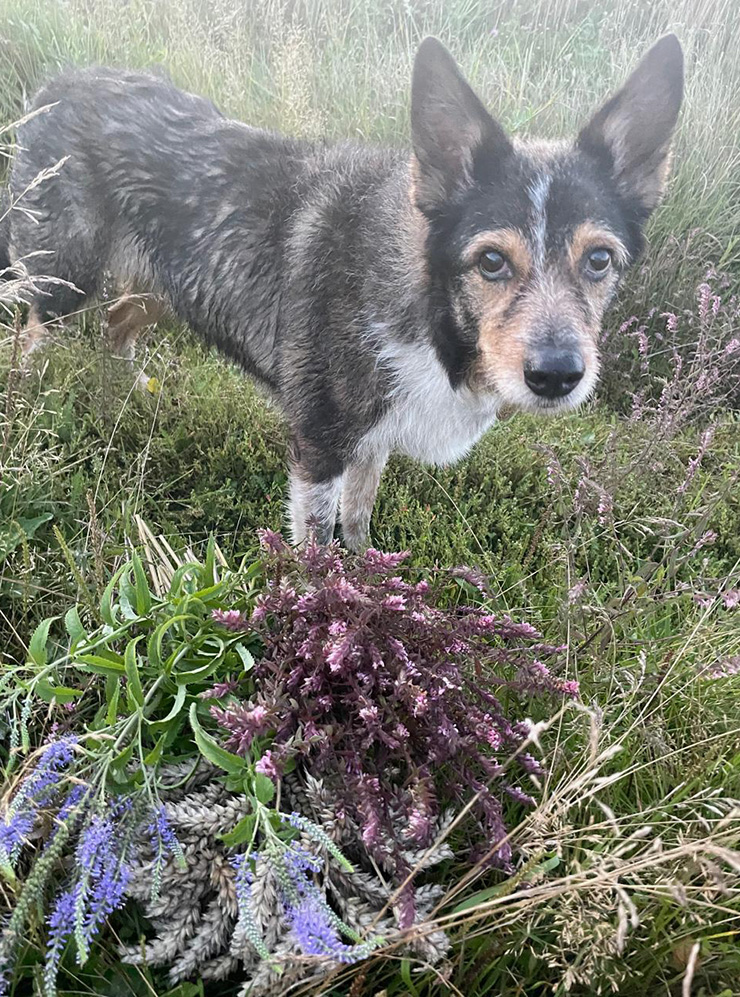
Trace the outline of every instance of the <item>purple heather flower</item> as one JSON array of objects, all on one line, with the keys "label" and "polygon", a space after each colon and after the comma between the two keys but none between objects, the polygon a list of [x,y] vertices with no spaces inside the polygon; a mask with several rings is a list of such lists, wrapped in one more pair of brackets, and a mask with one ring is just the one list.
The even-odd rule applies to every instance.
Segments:
[{"label": "purple heather flower", "polygon": [[708,530],[697,540],[689,555],[689,556],[693,556],[701,549],[705,546],[710,545],[716,541],[718,535],[713,530]]},{"label": "purple heather flower", "polygon": [[255,765],[255,771],[268,777],[274,781],[278,780],[281,774],[279,766],[275,761],[273,757],[273,753],[268,749]]},{"label": "purple heather flower", "polygon": [[580,602],[587,588],[587,583],[585,579],[580,579],[568,590],[568,604],[574,604]]},{"label": "purple heather flower", "polygon": [[728,657],[722,660],[706,673],[706,678],[714,680],[735,676],[740,673],[740,655]]},{"label": "purple heather flower", "polygon": [[260,546],[266,551],[279,554],[284,552],[287,546],[280,534],[268,528],[264,528],[257,531]]},{"label": "purple heather flower", "polygon": [[199,698],[204,699],[220,699],[237,690],[239,686],[239,682],[235,679],[228,678],[221,682],[214,683],[211,689],[205,690],[199,694]]},{"label": "purple heather flower", "polygon": [[699,315],[702,320],[706,320],[708,316],[709,307],[712,295],[712,287],[707,283],[701,283],[698,288]]},{"label": "purple heather flower", "polygon": [[734,589],[732,590],[728,590],[723,593],[722,598],[725,608],[732,609],[740,605],[740,589]]},{"label": "purple heather flower", "polygon": [[451,569],[450,574],[454,577],[459,578],[478,590],[485,595],[490,595],[490,588],[486,576],[480,571],[464,565]]},{"label": "purple heather flower", "polygon": [[679,322],[678,317],[675,313],[668,312],[662,314],[662,317],[666,319],[666,328],[668,332],[673,333],[677,331]]},{"label": "purple heather flower", "polygon": [[[419,772],[430,765],[434,774],[425,778],[432,794],[453,785],[461,801],[478,785],[495,784],[496,797],[477,800],[472,811],[471,848],[487,844],[501,821],[499,796],[504,792],[500,758],[520,750],[529,731],[503,712],[502,699],[493,694],[501,689],[574,696],[576,685],[563,680],[541,663],[554,661],[560,650],[545,644],[534,627],[474,606],[441,604],[427,583],[419,584],[395,574],[405,555],[373,551],[343,562],[336,544],[295,551],[273,536],[266,564],[267,584],[260,601],[260,632],[265,651],[254,668],[264,714],[253,715],[254,703],[211,708],[213,716],[231,734],[226,746],[243,754],[258,731],[269,729],[273,737],[272,750],[257,767],[274,779],[273,767],[296,754],[304,756],[315,774],[331,784],[348,819],[359,826],[366,848],[388,870],[408,846],[408,834],[423,834],[427,823],[434,828],[440,810],[413,795]],[[513,763],[525,772],[542,772],[538,763],[527,755]],[[517,677],[512,680],[498,674],[498,665]],[[505,865],[511,858],[502,853],[496,860]]]},{"label": "purple heather flower", "polygon": [[239,632],[243,632],[249,629],[249,621],[243,612],[233,609],[229,610],[215,609],[211,613],[211,618],[216,622],[223,626],[230,631]]},{"label": "purple heather flower", "polygon": [[395,553],[385,553],[373,548],[368,548],[363,557],[363,565],[369,572],[382,573],[386,573],[396,568],[405,560],[409,557],[411,551],[406,551]]}]

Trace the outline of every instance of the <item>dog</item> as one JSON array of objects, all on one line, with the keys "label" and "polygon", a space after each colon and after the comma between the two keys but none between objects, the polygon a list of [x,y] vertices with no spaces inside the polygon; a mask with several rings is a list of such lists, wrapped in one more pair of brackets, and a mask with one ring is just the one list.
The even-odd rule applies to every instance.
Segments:
[{"label": "dog", "polygon": [[152,75],[102,68],[68,71],[40,91],[32,105],[38,112],[21,126],[10,181],[5,247],[8,264],[23,260],[35,281],[23,343],[26,353],[37,347],[49,325],[104,296],[105,274],[111,274],[121,295],[107,315],[111,341],[118,352],[131,355],[137,335],[169,310],[263,385],[284,411],[291,432],[289,509],[293,542],[332,538],[339,509],[344,542],[353,549],[365,544],[383,465],[394,451],[437,465],[459,460],[493,423],[501,407],[549,414],[579,405],[592,394],[599,374],[598,340],[602,317],[625,271],[643,249],[643,226],[664,192],[683,89],[683,54],[676,36],[667,34],[650,49],[621,89],[598,110],[573,141],[526,141],[510,138],[468,84],[447,49],[435,38],[424,39],[415,58],[411,98],[411,151],[300,141],[228,119],[211,103]]}]

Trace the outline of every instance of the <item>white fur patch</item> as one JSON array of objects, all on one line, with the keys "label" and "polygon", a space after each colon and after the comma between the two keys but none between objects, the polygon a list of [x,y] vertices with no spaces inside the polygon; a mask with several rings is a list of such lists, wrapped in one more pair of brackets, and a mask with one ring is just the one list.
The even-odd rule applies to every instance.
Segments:
[{"label": "white fur patch", "polygon": [[319,527],[331,532],[335,523],[341,493],[342,477],[340,476],[318,484],[307,482],[295,473],[290,478],[289,516],[293,543],[301,543],[307,538],[309,520],[315,519]]},{"label": "white fur patch", "polygon": [[547,202],[552,181],[551,175],[540,174],[527,190],[534,209],[532,231],[535,266],[540,270],[544,267],[546,250]]},{"label": "white fur patch", "polygon": [[[427,463],[446,464],[462,458],[494,422],[499,404],[494,394],[476,394],[466,386],[454,389],[431,344],[387,342],[379,352],[377,363],[391,370],[394,379],[389,410],[361,441],[357,453],[358,458],[398,452]],[[385,329],[384,323],[374,323],[374,329],[379,332]]]}]

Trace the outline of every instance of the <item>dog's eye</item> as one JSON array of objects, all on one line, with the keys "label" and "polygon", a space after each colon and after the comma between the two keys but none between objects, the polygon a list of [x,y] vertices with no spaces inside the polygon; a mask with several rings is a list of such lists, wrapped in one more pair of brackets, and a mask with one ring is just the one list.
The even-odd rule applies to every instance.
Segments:
[{"label": "dog's eye", "polygon": [[586,269],[587,275],[593,278],[602,278],[608,271],[612,263],[612,254],[608,249],[602,248],[593,250],[589,253],[586,262]]},{"label": "dog's eye", "polygon": [[480,272],[486,279],[491,281],[508,279],[511,275],[511,270],[505,257],[500,253],[493,250],[483,252],[479,258],[478,264]]}]

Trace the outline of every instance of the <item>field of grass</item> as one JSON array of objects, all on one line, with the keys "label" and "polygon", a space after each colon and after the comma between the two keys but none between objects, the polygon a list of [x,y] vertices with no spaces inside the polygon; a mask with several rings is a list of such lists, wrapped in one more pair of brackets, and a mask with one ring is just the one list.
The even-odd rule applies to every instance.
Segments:
[{"label": "field of grass", "polygon": [[[394,459],[385,474],[373,522],[373,542],[383,550],[410,549],[413,568],[433,578],[462,563],[489,575],[491,608],[535,625],[549,642],[564,645],[563,672],[581,683],[580,704],[559,714],[541,738],[548,771],[536,810],[524,816],[512,809],[512,847],[527,875],[463,884],[466,869],[457,863],[444,882],[453,949],[434,969],[391,950],[315,993],[398,997],[575,994],[740,996],[740,796],[740,428],[737,354],[740,282],[740,63],[733,1],[419,0],[0,0],[0,127],[20,117],[24,99],[47,76],[68,63],[163,67],[176,83],[210,96],[228,112],[252,123],[301,134],[400,143],[406,139],[410,67],[415,47],[427,32],[445,40],[491,108],[511,130],[553,136],[578,125],[662,32],[675,29],[687,52],[687,100],[676,145],[676,170],[666,202],[649,226],[650,250],[624,287],[608,321],[603,389],[587,410],[549,422],[517,416],[496,426],[461,465],[441,471]],[[230,562],[256,551],[255,529],[283,522],[286,439],[280,417],[235,370],[176,327],[156,331],[145,343],[150,392],[135,392],[130,371],[106,355],[94,312],[42,354],[28,377],[17,370],[12,304],[0,330],[0,671],[24,660],[36,624],[76,603],[96,604],[122,558],[151,532],[201,554],[211,534]],[[122,969],[116,959],[116,932],[134,938],[136,922],[124,911],[85,970],[68,960],[59,993],[193,996],[199,988],[171,987],[161,971]],[[14,994],[30,993],[43,932],[32,918]],[[51,706],[35,715],[34,745],[61,715]],[[7,764],[11,716],[0,714],[0,761]],[[456,905],[492,883],[494,892],[453,916]],[[206,994],[238,993],[237,984],[206,984]],[[0,902],[13,906],[14,885],[2,882]],[[666,329],[666,311],[679,316],[677,332]]]}]

